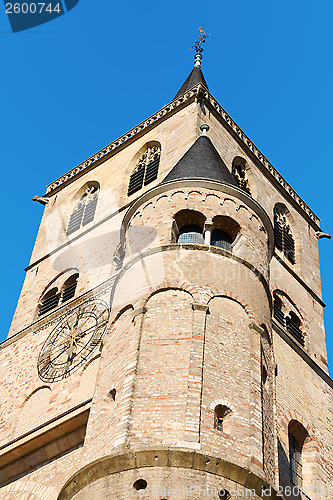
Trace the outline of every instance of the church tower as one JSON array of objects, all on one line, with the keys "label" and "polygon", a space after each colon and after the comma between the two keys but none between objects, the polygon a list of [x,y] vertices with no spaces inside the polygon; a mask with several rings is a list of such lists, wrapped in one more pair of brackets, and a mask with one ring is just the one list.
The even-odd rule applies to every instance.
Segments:
[{"label": "church tower", "polygon": [[210,93],[201,69],[202,33],[196,45],[195,66],[172,102],[48,186],[45,195],[33,198],[45,206],[42,220],[7,340],[0,345],[1,426],[0,443],[0,496],[2,500],[93,500],[137,498],[160,500],[274,498],[319,500],[333,497],[333,382],[328,373],[321,290],[318,239],[326,235],[320,230],[320,220],[271,164]]}]

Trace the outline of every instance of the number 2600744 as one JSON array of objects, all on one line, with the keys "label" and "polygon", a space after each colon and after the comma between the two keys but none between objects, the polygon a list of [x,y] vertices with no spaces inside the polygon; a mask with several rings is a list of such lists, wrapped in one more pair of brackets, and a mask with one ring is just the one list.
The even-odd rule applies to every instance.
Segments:
[{"label": "number 2600744", "polygon": [[21,3],[23,4],[17,3],[6,3],[5,8],[6,6],[6,14],[40,14],[44,12],[53,13],[51,12],[61,13],[62,10],[60,4],[58,3],[53,7],[51,3]]}]

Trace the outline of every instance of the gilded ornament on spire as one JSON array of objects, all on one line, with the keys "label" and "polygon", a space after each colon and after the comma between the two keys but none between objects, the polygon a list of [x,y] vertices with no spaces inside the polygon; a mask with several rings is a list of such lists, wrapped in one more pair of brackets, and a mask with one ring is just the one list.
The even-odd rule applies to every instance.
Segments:
[{"label": "gilded ornament on spire", "polygon": [[195,48],[196,52],[195,59],[195,67],[200,67],[201,65],[202,54],[203,50],[202,45],[205,41],[211,34],[207,35],[206,34],[204,30],[199,26],[200,35],[199,40],[196,40],[195,43],[190,49]]}]

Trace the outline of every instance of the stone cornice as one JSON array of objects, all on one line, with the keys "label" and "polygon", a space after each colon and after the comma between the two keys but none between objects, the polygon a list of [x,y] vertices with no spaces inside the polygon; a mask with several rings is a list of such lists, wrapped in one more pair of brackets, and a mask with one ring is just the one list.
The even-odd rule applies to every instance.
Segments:
[{"label": "stone cornice", "polygon": [[46,195],[49,195],[60,188],[74,178],[96,166],[107,159],[116,150],[132,139],[138,137],[143,131],[154,126],[162,120],[172,114],[178,109],[191,102],[195,99],[204,99],[238,138],[245,147],[256,159],[266,173],[275,180],[276,183],[281,186],[287,195],[301,210],[308,220],[319,229],[320,220],[310,208],[280,174],[224,109],[218,102],[202,84],[198,84],[191,89],[180,96],[132,129],[62,176],[47,186]]},{"label": "stone cornice", "polygon": [[316,215],[282,176],[273,166],[255,145],[237,124],[211,94],[207,89],[201,86],[201,92],[202,96],[232,130],[238,137],[246,148],[254,155],[266,172],[270,174],[299,207],[306,216],[319,227],[320,220]]}]

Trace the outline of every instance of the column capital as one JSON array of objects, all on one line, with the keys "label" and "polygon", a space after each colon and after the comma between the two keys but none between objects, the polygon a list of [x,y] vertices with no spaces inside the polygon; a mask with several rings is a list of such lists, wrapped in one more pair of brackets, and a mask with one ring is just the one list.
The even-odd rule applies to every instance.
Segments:
[{"label": "column capital", "polygon": [[197,310],[206,312],[209,308],[209,306],[201,303],[199,302],[193,302],[192,304],[192,308],[193,310]]},{"label": "column capital", "polygon": [[139,307],[133,310],[133,321],[137,316],[141,315],[143,315],[147,312],[147,308],[144,306],[140,306],[142,307]]}]

